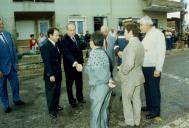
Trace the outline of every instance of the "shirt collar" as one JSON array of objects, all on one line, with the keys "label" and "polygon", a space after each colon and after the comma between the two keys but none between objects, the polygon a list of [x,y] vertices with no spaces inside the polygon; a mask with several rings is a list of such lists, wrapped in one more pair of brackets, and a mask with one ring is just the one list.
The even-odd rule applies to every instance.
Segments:
[{"label": "shirt collar", "polygon": [[55,42],[49,38],[48,39],[55,47]]},{"label": "shirt collar", "polygon": [[139,38],[137,37],[132,37],[129,39],[129,43],[133,41],[133,40],[137,40]]},{"label": "shirt collar", "polygon": [[155,29],[154,25],[147,33],[150,33],[155,30]]},{"label": "shirt collar", "polygon": [[0,35],[3,36],[4,36],[4,33],[2,32],[0,32]]}]

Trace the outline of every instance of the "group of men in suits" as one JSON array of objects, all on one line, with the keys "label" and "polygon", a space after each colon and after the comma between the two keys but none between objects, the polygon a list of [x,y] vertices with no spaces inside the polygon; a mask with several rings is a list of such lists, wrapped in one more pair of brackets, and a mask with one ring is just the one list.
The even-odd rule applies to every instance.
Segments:
[{"label": "group of men in suits", "polygon": [[[66,86],[69,103],[73,108],[77,107],[79,102],[80,103],[86,103],[86,102],[83,96],[83,91],[82,70],[84,61],[83,58],[83,54],[78,42],[79,42],[79,38],[76,34],[75,25],[73,24],[68,24],[67,27],[67,32],[62,39],[60,39],[59,34],[59,30],[56,28],[50,28],[47,33],[48,39],[46,39],[46,43],[41,47],[41,54],[44,64],[44,73],[45,89],[49,114],[51,117],[56,118],[57,116],[58,111],[64,110],[63,109],[63,107],[59,106],[60,93],[61,87],[62,74],[61,63],[61,55],[63,55],[63,61],[66,80]],[[75,82],[76,90],[76,99],[75,99],[73,94],[72,87],[74,82]]]}]

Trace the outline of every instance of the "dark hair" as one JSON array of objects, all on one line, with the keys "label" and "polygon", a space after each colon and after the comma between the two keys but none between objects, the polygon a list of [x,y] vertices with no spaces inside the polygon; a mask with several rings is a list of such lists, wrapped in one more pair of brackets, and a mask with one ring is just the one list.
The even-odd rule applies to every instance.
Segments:
[{"label": "dark hair", "polygon": [[123,36],[124,35],[124,31],[120,30],[121,31],[117,31],[117,35],[119,36]]},{"label": "dark hair", "polygon": [[104,42],[104,38],[103,34],[99,31],[94,32],[91,36],[91,40],[93,41],[95,46],[101,46],[102,47]]},{"label": "dark hair", "polygon": [[30,34],[31,39],[33,36],[34,38],[34,34]]},{"label": "dark hair", "polygon": [[47,32],[47,36],[50,37],[50,34],[53,35],[55,30],[58,31],[59,31],[59,29],[55,27],[51,27],[53,28],[49,28]]},{"label": "dark hair", "polygon": [[128,32],[132,31],[133,32],[133,36],[138,37],[138,36],[140,32],[139,28],[138,27],[135,23],[127,23],[126,25],[125,23],[125,28]]}]

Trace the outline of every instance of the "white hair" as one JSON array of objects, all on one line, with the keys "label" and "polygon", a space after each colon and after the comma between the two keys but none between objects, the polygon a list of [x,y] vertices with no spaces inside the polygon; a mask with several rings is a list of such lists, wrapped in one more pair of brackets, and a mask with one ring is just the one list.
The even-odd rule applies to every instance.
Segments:
[{"label": "white hair", "polygon": [[102,28],[99,30],[104,31],[108,31],[108,27],[104,25],[100,27]]},{"label": "white hair", "polygon": [[139,22],[140,24],[144,24],[153,25],[153,23],[152,19],[148,16],[145,16],[141,18]]}]

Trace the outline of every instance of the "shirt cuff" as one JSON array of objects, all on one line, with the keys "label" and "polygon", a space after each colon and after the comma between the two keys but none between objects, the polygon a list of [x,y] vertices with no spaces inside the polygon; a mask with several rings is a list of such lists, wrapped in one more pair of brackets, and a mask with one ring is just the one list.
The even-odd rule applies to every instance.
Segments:
[{"label": "shirt cuff", "polygon": [[162,72],[162,68],[160,67],[156,67],[156,70]]},{"label": "shirt cuff", "polygon": [[72,66],[72,67],[76,67],[76,66],[78,63],[79,62],[75,61]]},{"label": "shirt cuff", "polygon": [[116,50],[120,47],[117,45],[115,47],[114,45],[114,50]]}]

